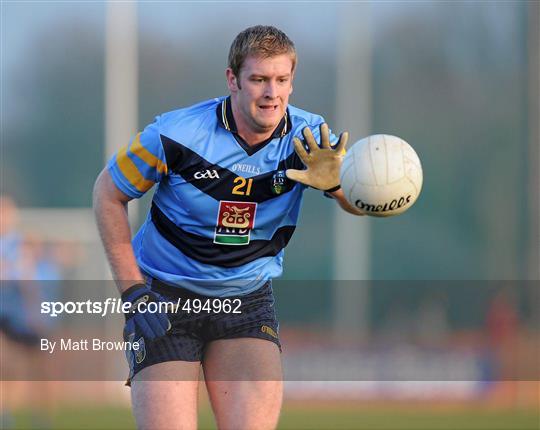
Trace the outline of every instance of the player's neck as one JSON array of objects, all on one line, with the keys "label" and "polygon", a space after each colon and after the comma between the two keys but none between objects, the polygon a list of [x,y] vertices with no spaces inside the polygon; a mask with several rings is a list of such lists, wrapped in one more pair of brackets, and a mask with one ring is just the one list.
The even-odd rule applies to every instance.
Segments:
[{"label": "player's neck", "polygon": [[231,103],[232,111],[237,130],[237,134],[250,146],[254,146],[270,138],[273,133],[273,129],[266,131],[259,131],[255,130],[251,127],[243,117],[235,103]]}]

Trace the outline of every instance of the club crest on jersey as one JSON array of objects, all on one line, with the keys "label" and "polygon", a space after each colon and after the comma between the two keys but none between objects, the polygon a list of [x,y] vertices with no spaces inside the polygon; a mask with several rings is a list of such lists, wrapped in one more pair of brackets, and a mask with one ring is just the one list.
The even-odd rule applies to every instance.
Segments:
[{"label": "club crest on jersey", "polygon": [[287,178],[285,173],[286,172],[282,170],[275,172],[272,178],[271,187],[274,194],[278,195],[284,192],[286,188],[286,184]]},{"label": "club crest on jersey", "polygon": [[226,201],[220,201],[216,229],[215,227],[214,243],[225,245],[247,245],[250,241],[250,233],[254,226],[255,217],[256,213],[257,203],[248,202]]}]

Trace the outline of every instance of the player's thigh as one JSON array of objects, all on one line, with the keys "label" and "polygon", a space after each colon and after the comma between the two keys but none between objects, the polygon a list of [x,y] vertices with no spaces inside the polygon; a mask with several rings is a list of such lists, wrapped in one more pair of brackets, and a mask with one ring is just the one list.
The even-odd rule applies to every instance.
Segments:
[{"label": "player's thigh", "polygon": [[184,430],[197,428],[197,407],[199,374],[200,362],[168,361],[146,367],[136,374],[131,381],[131,394],[133,411],[138,429],[180,429]]},{"label": "player's thigh", "polygon": [[203,366],[206,384],[219,429],[274,429],[277,425],[282,402],[282,394],[283,390],[281,356],[278,346],[271,341],[253,338],[215,340],[208,345],[204,355]]}]

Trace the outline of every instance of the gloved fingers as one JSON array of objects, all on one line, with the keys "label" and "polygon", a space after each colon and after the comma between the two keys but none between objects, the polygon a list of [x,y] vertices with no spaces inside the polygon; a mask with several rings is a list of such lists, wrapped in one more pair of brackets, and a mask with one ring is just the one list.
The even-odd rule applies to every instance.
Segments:
[{"label": "gloved fingers", "polygon": [[327,123],[321,123],[320,128],[321,148],[327,149],[331,149],[329,137],[329,129]]},{"label": "gloved fingers", "polygon": [[308,146],[310,152],[314,152],[320,149],[319,148],[319,147],[309,127],[305,127],[303,130],[303,134],[306,142]]},{"label": "gloved fingers", "polygon": [[303,163],[307,165],[307,162],[309,158],[309,155],[306,150],[301,140],[295,137],[293,140],[294,145],[295,149],[296,152],[302,161]]},{"label": "gloved fingers", "polygon": [[135,316],[136,323],[140,329],[142,333],[143,337],[147,338],[145,339],[151,340],[158,336],[157,335],[153,329],[149,324],[147,320],[142,314],[139,314]]},{"label": "gloved fingers", "polygon": [[348,141],[349,136],[348,132],[342,132],[340,136],[336,147],[335,150],[339,155],[343,155],[344,154],[346,149],[346,145]]},{"label": "gloved fingers", "polygon": [[306,183],[307,175],[307,171],[303,170],[291,169],[287,169],[285,173],[288,178],[294,181],[302,183],[307,185],[311,185]]},{"label": "gloved fingers", "polygon": [[165,335],[168,327],[168,320],[165,315],[157,313],[155,314],[151,314],[147,315],[146,320],[155,336],[155,337],[159,337]]},{"label": "gloved fingers", "polygon": [[169,331],[171,327],[171,324],[169,319],[167,315],[163,313],[157,313],[159,314],[155,314],[156,318],[158,321],[162,329],[163,328],[165,331],[165,332]]},{"label": "gloved fingers", "polygon": [[128,339],[131,337],[135,337],[135,324],[133,320],[134,319],[130,319],[126,321],[124,328],[123,335],[124,339]]}]

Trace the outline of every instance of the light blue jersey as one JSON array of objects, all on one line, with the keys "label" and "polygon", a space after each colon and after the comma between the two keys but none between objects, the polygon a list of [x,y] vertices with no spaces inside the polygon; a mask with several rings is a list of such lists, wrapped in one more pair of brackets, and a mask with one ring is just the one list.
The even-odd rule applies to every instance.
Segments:
[{"label": "light blue jersey", "polygon": [[[284,249],[295,230],[305,186],[287,179],[284,171],[289,168],[304,169],[303,164],[294,150],[293,136],[302,138],[302,131],[306,126],[311,129],[315,138],[319,141],[319,125],[324,122],[323,118],[291,106],[271,137],[255,147],[249,147],[237,133],[229,98],[222,97],[206,101],[188,108],[166,113],[158,117],[110,160],[108,167],[116,186],[129,197],[139,198],[156,183],[160,183],[153,198],[151,212],[132,242],[136,257],[142,270],[159,280],[188,289],[199,294],[220,297],[246,294],[259,288],[264,282],[281,275]],[[333,134],[330,139],[334,144],[337,139]]]}]

